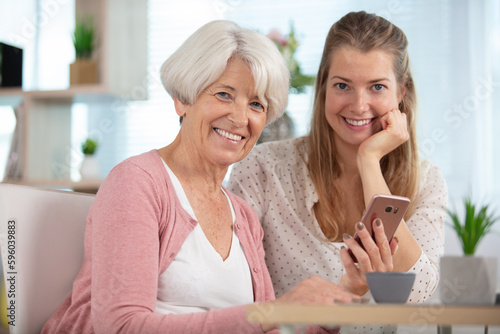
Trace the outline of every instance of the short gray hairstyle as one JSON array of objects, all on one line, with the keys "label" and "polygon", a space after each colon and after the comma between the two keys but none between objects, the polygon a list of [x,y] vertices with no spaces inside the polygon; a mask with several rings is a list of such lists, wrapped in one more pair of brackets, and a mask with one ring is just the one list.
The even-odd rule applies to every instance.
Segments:
[{"label": "short gray hairstyle", "polygon": [[195,103],[199,95],[222,75],[225,70],[230,59],[236,57],[246,62],[249,66],[253,75],[257,96],[268,100],[266,125],[279,117],[285,110],[288,98],[290,75],[286,62],[276,46],[270,39],[259,33],[250,29],[243,28],[232,21],[218,20],[207,23],[195,32],[163,63],[160,73],[162,82],[166,90],[172,98],[176,98],[184,104],[191,105]]}]

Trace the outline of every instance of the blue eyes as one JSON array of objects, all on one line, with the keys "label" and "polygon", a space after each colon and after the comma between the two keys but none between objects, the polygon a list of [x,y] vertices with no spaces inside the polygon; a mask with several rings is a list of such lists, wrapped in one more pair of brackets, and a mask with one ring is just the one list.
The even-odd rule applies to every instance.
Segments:
[{"label": "blue eyes", "polygon": [[[372,86],[372,89],[375,91],[381,91],[385,88],[387,88],[384,85],[380,84],[376,84]],[[348,85],[344,83],[338,83],[334,85],[340,90],[345,90],[349,89]]]},{"label": "blue eyes", "polygon": [[[224,100],[230,101],[232,98],[232,97],[229,93],[225,92],[219,92],[215,94],[217,95],[216,96]],[[251,102],[250,105],[252,108],[260,111],[264,111],[265,109],[264,105],[262,103],[258,102]]]},{"label": "blue eyes", "polygon": [[260,110],[264,110],[264,106],[261,103],[257,102],[252,102],[250,105],[254,108]]},{"label": "blue eyes", "polygon": [[339,83],[336,85],[339,89],[344,90],[348,87],[347,86],[345,83]]},{"label": "blue eyes", "polygon": [[228,93],[224,92],[220,92],[216,93],[216,95],[224,99],[230,99],[230,95]]}]

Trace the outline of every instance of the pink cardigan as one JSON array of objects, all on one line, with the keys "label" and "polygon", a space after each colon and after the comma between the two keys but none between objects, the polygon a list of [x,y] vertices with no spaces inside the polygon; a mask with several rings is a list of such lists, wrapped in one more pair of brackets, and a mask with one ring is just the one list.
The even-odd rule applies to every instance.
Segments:
[{"label": "pink cardigan", "polygon": [[[115,167],[103,183],[90,210],[85,235],[85,253],[82,267],[73,284],[73,291],[43,327],[42,333],[202,333],[252,333],[261,332],[259,325],[246,323],[245,305],[192,314],[166,315],[155,313],[155,307],[159,275],[168,267],[179,251],[185,239],[197,224],[181,206],[159,154],[154,150],[126,160]],[[243,200],[226,190],[235,209],[236,217],[235,228],[251,270],[255,302],[274,300],[274,294],[269,274],[264,261],[264,251],[262,245],[263,232],[255,213]]]}]

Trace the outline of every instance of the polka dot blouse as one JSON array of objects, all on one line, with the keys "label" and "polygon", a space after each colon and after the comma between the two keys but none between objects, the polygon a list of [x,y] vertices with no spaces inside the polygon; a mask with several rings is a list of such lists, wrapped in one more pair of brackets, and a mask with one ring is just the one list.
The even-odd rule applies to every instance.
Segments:
[{"label": "polka dot blouse", "polygon": [[[318,200],[314,185],[304,161],[306,154],[306,138],[302,137],[284,141],[267,143],[256,146],[246,158],[233,166],[228,186],[230,190],[247,201],[257,213],[264,230],[264,246],[267,263],[277,297],[288,291],[299,282],[313,275],[339,284],[344,271],[339,249],[345,244],[341,242],[331,242],[323,234],[313,212],[313,206]],[[430,296],[437,287],[439,275],[439,259],[444,251],[444,221],[446,216],[447,192],[445,180],[437,167],[428,161],[421,161],[421,182],[419,196],[416,200],[415,212],[406,222],[422,250],[420,257],[410,270],[417,273],[415,284],[409,298],[410,303],[422,302]],[[354,332],[380,332],[373,328]]]}]

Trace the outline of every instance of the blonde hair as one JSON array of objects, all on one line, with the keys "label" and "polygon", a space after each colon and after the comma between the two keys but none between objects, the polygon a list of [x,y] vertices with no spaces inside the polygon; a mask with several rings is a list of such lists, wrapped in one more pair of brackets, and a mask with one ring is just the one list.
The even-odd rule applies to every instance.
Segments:
[{"label": "blonde hair", "polygon": [[286,107],[288,98],[290,75],[286,62],[274,43],[267,37],[250,29],[242,28],[232,21],[218,20],[207,23],[191,35],[164,63],[161,68],[161,80],[170,97],[179,99],[182,103],[190,105],[195,103],[199,95],[203,91],[220,77],[226,69],[229,60],[234,57],[241,59],[249,65],[255,81],[255,90],[258,96],[269,102],[266,123],[270,123],[282,114]]},{"label": "blonde hair", "polygon": [[[340,176],[340,167],[336,156],[333,132],[325,116],[325,107],[326,85],[330,63],[334,53],[338,50],[348,48],[364,52],[372,50],[379,50],[389,53],[393,58],[393,68],[397,81],[405,92],[399,105],[400,111],[406,114],[409,134],[409,140],[382,158],[380,163],[384,177],[392,194],[406,196],[413,200],[417,195],[418,189],[419,169],[416,132],[416,123],[415,116],[417,101],[415,88],[410,69],[409,57],[407,51],[408,41],[403,31],[383,18],[363,11],[349,13],[343,17],[332,26],[326,39],[322,57],[316,80],[315,92],[311,130],[308,137],[308,169],[315,185],[319,200],[314,207],[315,215],[325,235],[331,240],[337,239],[339,232],[339,222],[344,222],[345,218],[342,208],[342,201],[344,197],[336,187],[334,180]],[[409,208],[406,218],[411,215],[412,207]]]}]

